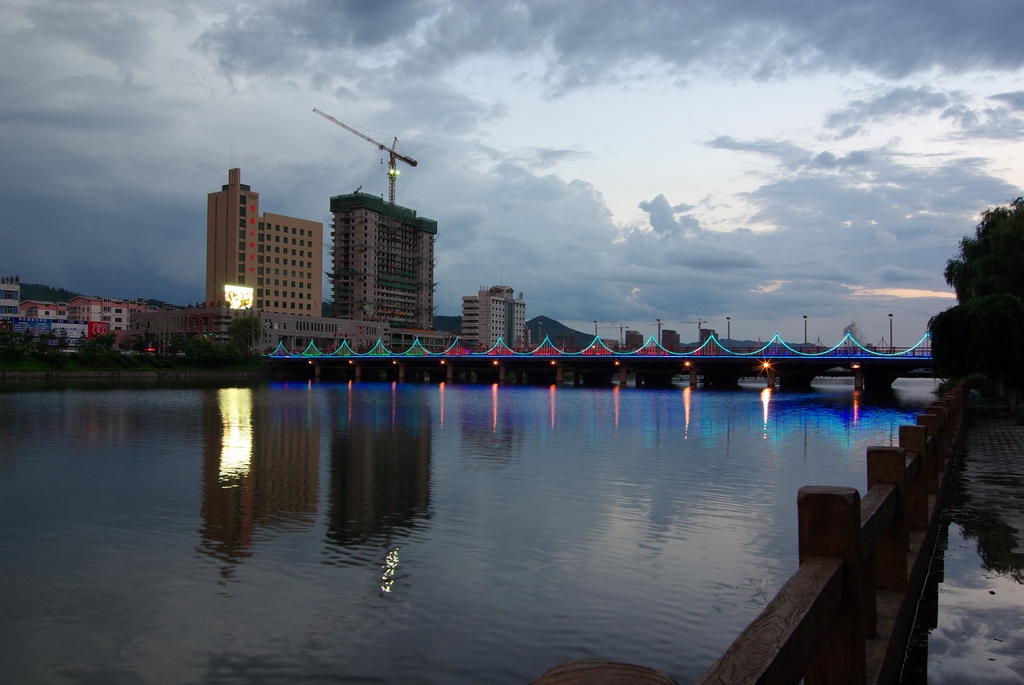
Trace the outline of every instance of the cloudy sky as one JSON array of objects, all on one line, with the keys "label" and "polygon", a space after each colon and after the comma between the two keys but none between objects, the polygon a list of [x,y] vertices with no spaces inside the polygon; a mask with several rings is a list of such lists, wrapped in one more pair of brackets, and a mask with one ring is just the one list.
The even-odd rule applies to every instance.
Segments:
[{"label": "cloudy sky", "polygon": [[529,317],[542,314],[617,338],[620,326],[652,333],[656,319],[693,340],[699,320],[735,338],[802,337],[805,314],[811,341],[836,342],[852,321],[866,343],[888,339],[890,312],[897,346],[921,337],[929,317],[954,303],[941,270],[985,208],[1014,200],[1024,188],[1024,53],[1020,0],[782,1],[589,0],[493,1],[426,0],[227,2],[216,0],[3,0],[0,17],[0,273],[102,296],[159,298],[182,304],[203,299],[206,194],[220,189],[233,163],[260,197],[262,210],[322,221],[332,195],[356,190],[387,195],[380,151],[312,113],[315,106],[383,141],[399,138],[399,150],[420,162],[398,179],[397,202],[437,221],[437,313],[460,314],[462,296],[500,282],[525,293]]}]

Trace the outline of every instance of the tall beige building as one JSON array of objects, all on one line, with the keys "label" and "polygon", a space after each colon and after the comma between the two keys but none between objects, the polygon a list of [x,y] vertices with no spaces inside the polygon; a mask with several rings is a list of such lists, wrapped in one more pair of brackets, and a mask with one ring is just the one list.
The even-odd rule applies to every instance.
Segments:
[{"label": "tall beige building", "polygon": [[333,217],[335,317],[390,325],[391,329],[431,330],[433,321],[434,265],[434,244],[438,222],[418,216],[414,210],[385,202],[381,197],[357,192],[330,198]]},{"label": "tall beige building", "polygon": [[240,181],[240,168],[229,169],[227,184],[221,190],[208,195],[206,305],[213,308],[224,304],[224,285],[240,285],[254,288],[254,308],[259,311],[321,316],[323,258],[323,223],[271,213],[260,214],[259,194]]}]

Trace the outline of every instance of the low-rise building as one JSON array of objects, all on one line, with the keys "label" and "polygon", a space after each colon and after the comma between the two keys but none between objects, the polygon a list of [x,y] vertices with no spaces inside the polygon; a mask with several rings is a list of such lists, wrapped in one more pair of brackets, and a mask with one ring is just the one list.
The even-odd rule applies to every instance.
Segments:
[{"label": "low-rise building", "polygon": [[117,331],[127,331],[129,326],[129,319],[133,314],[147,312],[151,309],[141,297],[135,300],[126,300],[110,298],[76,296],[67,303],[67,318],[73,321],[86,322],[103,322],[108,324],[108,331],[116,334],[120,337],[124,336]]},{"label": "low-rise building", "polygon": [[155,349],[162,351],[168,347],[172,338],[178,336],[189,338],[199,337],[218,342],[228,342],[231,322],[238,317],[256,317],[260,322],[261,338],[252,342],[257,352],[268,354],[281,346],[291,353],[301,353],[312,343],[320,352],[331,353],[346,343],[355,351],[369,351],[380,341],[394,351],[405,350],[417,341],[431,351],[441,351],[453,342],[453,335],[436,331],[393,330],[389,326],[373,322],[228,308],[192,308],[177,310],[143,312],[133,315],[128,334],[133,337],[139,336]]},{"label": "low-rise building", "polygon": [[64,302],[47,302],[32,300],[24,300],[19,305],[19,316],[26,317],[53,319],[68,319],[68,303]]}]

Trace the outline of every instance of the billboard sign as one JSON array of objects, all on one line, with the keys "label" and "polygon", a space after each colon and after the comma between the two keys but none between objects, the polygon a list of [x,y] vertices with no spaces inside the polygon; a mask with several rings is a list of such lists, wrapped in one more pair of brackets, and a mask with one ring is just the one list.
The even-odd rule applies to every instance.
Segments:
[{"label": "billboard sign", "polygon": [[224,285],[224,298],[229,309],[252,309],[254,289],[250,287],[230,285]]},{"label": "billboard sign", "polygon": [[102,335],[108,334],[110,325],[109,322],[95,321],[90,321],[88,324],[88,331],[87,335],[90,340]]}]

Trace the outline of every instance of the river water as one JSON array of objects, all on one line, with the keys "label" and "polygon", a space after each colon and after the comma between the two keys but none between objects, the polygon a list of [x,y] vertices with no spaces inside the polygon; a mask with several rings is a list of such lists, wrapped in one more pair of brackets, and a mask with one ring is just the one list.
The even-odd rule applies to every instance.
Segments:
[{"label": "river water", "polygon": [[527,683],[558,663],[583,657],[643,663],[690,683],[710,665],[797,567],[796,494],[801,485],[849,485],[865,490],[867,446],[889,445],[935,395],[934,381],[900,380],[892,392],[871,396],[842,381],[818,383],[808,392],[769,391],[752,383],[733,391],[452,385],[267,383],[230,386],[0,386],[0,662],[6,683]]}]

